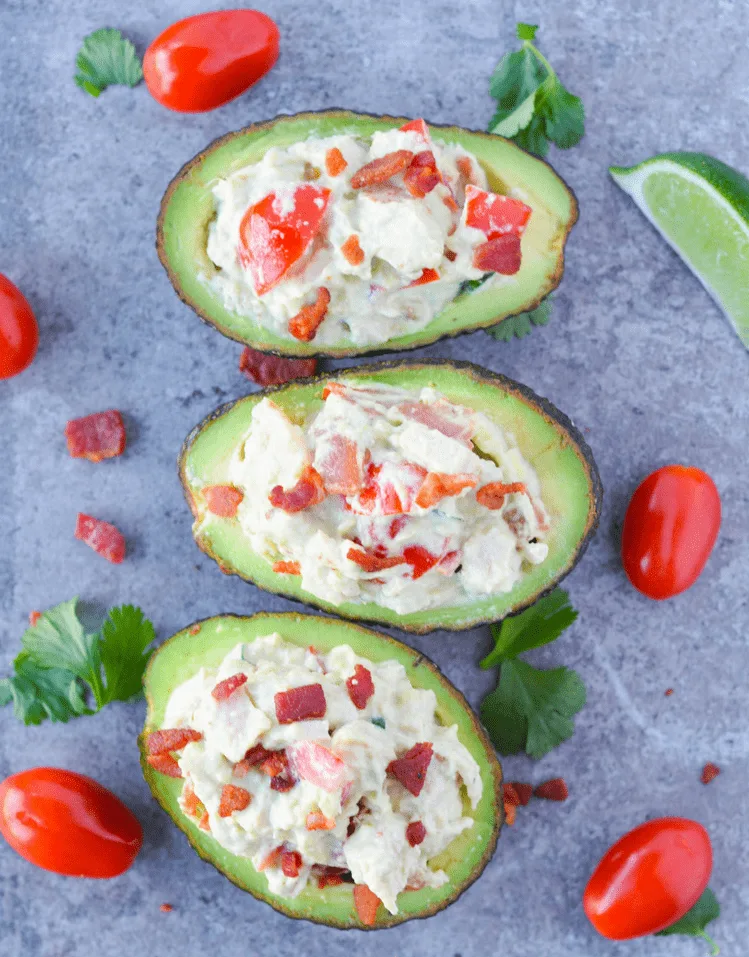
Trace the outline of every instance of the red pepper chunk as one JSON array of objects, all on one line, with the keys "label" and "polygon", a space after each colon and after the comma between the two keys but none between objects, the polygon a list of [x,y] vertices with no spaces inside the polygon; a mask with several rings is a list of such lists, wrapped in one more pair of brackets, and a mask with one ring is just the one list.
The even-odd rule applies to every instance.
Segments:
[{"label": "red pepper chunk", "polygon": [[391,568],[405,563],[405,559],[401,556],[381,556],[353,547],[347,551],[347,558],[357,564],[366,572],[377,572]]},{"label": "red pepper chunk", "polygon": [[425,547],[418,545],[405,547],[403,554],[405,561],[412,566],[412,575],[413,579],[417,579],[421,577],[433,567],[439,563],[441,557],[431,554]]},{"label": "red pepper chunk", "polygon": [[479,230],[484,233],[489,240],[505,235],[512,234],[519,237],[524,231],[532,210],[518,199],[501,194],[491,193],[470,184],[466,186],[465,195],[466,225]]},{"label": "red pepper chunk", "polygon": [[505,495],[513,493],[526,493],[526,487],[524,483],[518,482],[509,483],[493,482],[481,487],[476,494],[477,502],[481,505],[490,510],[496,510],[501,509],[504,503]]},{"label": "red pepper chunk", "polygon": [[295,513],[303,510],[308,507],[318,504],[324,500],[326,494],[322,478],[312,466],[307,466],[294,487],[286,492],[280,484],[270,491],[269,500],[274,507],[280,508],[288,513]]},{"label": "red pepper chunk", "polygon": [[371,673],[367,668],[357,663],[353,675],[346,680],[346,685],[349,696],[352,702],[358,710],[363,710],[375,691]]},{"label": "red pepper chunk", "polygon": [[419,845],[424,841],[427,833],[424,824],[420,821],[416,821],[408,824],[406,828],[406,837],[409,844],[412,848]]},{"label": "red pepper chunk", "polygon": [[244,788],[236,785],[226,784],[222,788],[218,813],[219,817],[225,818],[230,816],[236,811],[241,811],[246,809],[250,804],[252,800],[252,794]]},{"label": "red pepper chunk", "polygon": [[221,681],[212,689],[211,694],[216,701],[223,701],[228,699],[232,694],[246,683],[247,679],[247,675],[243,673],[238,673]]},{"label": "red pepper chunk", "polygon": [[239,506],[243,500],[244,493],[232,485],[216,485],[204,487],[203,492],[207,510],[218,517],[227,518],[235,517]]},{"label": "red pepper chunk", "polygon": [[431,143],[431,139],[429,131],[425,121],[421,118],[417,118],[409,121],[400,127],[399,130],[403,132],[414,132],[427,143]]},{"label": "red pepper chunk", "polygon": [[387,773],[394,777],[413,795],[418,797],[425,783],[427,770],[432,759],[433,753],[432,743],[417,743],[401,757],[391,761],[387,767]]},{"label": "red pepper chunk", "polygon": [[424,268],[419,277],[408,284],[408,288],[414,287],[430,283],[439,280],[440,277],[438,271],[432,268]]},{"label": "red pepper chunk", "polygon": [[251,381],[262,386],[280,385],[293,380],[314,375],[317,367],[317,359],[290,359],[264,353],[247,346],[240,355],[239,370]]},{"label": "red pepper chunk", "polygon": [[426,150],[415,155],[404,175],[404,183],[410,194],[416,198],[422,198],[432,191],[441,180],[434,154],[431,150]]},{"label": "red pepper chunk", "polygon": [[290,689],[287,691],[275,693],[274,699],[277,721],[281,724],[288,724],[298,721],[325,717],[327,705],[323,689],[319,683]]},{"label": "red pepper chunk", "polygon": [[202,740],[203,734],[191,728],[158,729],[146,737],[146,749],[149,755],[160,755],[182,750],[188,743]]},{"label": "red pepper chunk", "polygon": [[298,877],[303,864],[302,855],[297,851],[282,850],[280,857],[281,870],[286,877],[293,878]]},{"label": "red pepper chunk", "polygon": [[119,565],[125,559],[126,547],[125,538],[119,530],[113,525],[79,512],[75,532],[75,538],[84,542],[100,555],[110,562]]},{"label": "red pepper chunk", "polygon": [[170,754],[157,754],[155,755],[148,755],[146,758],[147,763],[157,771],[166,776],[174,778],[183,778],[182,772],[176,759]]},{"label": "red pepper chunk", "polygon": [[125,451],[126,435],[123,421],[120,411],[110,410],[67,421],[65,432],[69,454],[75,458],[85,458],[93,462],[97,462],[120,455]]},{"label": "red pepper chunk", "polygon": [[476,247],[473,257],[473,266],[484,272],[493,272],[505,275],[514,275],[519,271],[521,264],[521,247],[519,237],[509,233],[500,236]]}]

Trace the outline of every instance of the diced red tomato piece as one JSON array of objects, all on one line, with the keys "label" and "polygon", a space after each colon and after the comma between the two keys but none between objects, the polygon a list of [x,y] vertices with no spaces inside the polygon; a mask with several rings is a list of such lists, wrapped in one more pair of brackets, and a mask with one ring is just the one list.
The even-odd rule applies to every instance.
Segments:
[{"label": "diced red tomato piece", "polygon": [[227,678],[216,684],[211,693],[213,698],[217,701],[223,701],[228,699],[232,694],[246,683],[247,679],[247,675],[243,673],[237,673]]},{"label": "diced red tomato piece", "polygon": [[163,729],[152,732],[146,738],[146,749],[149,755],[159,755],[181,750],[189,743],[199,741],[204,737],[201,732],[188,728],[176,728],[174,729]]},{"label": "diced red tomato piece", "polygon": [[125,557],[126,549],[125,539],[121,532],[113,525],[82,513],[78,513],[75,531],[75,538],[84,542],[100,555],[110,562],[116,564],[122,563]]},{"label": "diced red tomato piece", "polygon": [[125,450],[126,436],[124,424],[120,411],[110,410],[67,421],[65,432],[69,454],[75,458],[85,458],[93,462],[99,462],[105,459],[121,455]]},{"label": "diced red tomato piece", "polygon": [[301,575],[301,567],[299,563],[295,561],[279,561],[274,563],[273,564],[272,569],[274,573],[281,574]]},{"label": "diced red tomato piece", "polygon": [[405,559],[401,556],[380,556],[367,551],[351,547],[347,553],[347,558],[357,564],[366,572],[379,572],[405,563]]},{"label": "diced red tomato piece", "polygon": [[415,745],[401,757],[391,761],[387,767],[387,773],[394,777],[412,794],[418,797],[425,783],[427,770],[434,754],[432,744],[423,742]]},{"label": "diced red tomato piece", "polygon": [[506,495],[512,493],[526,493],[526,487],[524,483],[518,482],[508,483],[496,482],[492,482],[479,489],[476,494],[476,498],[478,503],[490,510],[498,510],[502,508]]},{"label": "diced red tomato piece", "polygon": [[160,773],[173,778],[183,778],[182,772],[176,759],[170,754],[157,754],[153,755],[147,755],[146,760],[148,764]]},{"label": "diced red tomato piece", "polygon": [[415,132],[427,143],[431,143],[431,137],[426,123],[422,118],[419,118],[411,120],[399,128],[400,131],[405,132]]},{"label": "diced red tomato piece", "polygon": [[386,182],[399,173],[403,172],[409,165],[414,155],[410,150],[398,150],[376,159],[363,166],[351,178],[351,188],[357,189],[379,185]]},{"label": "diced red tomato piece", "polygon": [[469,184],[466,188],[465,219],[467,226],[478,229],[490,240],[509,234],[519,237],[523,232],[533,210],[519,200],[505,195],[488,192]]},{"label": "diced red tomato piece", "polygon": [[406,828],[406,837],[410,846],[414,847],[423,843],[427,833],[424,824],[420,821],[416,821],[408,824]]},{"label": "diced red tomato piece", "polygon": [[304,306],[296,315],[289,320],[289,333],[298,340],[308,342],[313,340],[319,327],[325,318],[331,299],[330,293],[325,287],[319,287],[315,302]]},{"label": "diced red tomato piece", "polygon": [[341,252],[346,260],[353,266],[361,265],[365,258],[365,254],[360,244],[357,234],[353,234],[345,240],[341,247]]},{"label": "diced red tomato piece", "polygon": [[426,470],[412,463],[403,463],[399,470],[400,483],[408,494],[407,500],[403,503],[392,482],[380,480],[382,466],[370,462],[366,471],[364,487],[353,504],[353,510],[365,514],[369,514],[377,510],[383,515],[400,514],[409,511],[426,475]]},{"label": "diced red tomato piece", "polygon": [[376,922],[376,915],[381,903],[380,899],[374,894],[366,884],[358,884],[354,886],[353,893],[355,908],[358,916],[362,924],[366,926],[373,926]]},{"label": "diced red tomato piece", "polygon": [[391,539],[396,538],[399,533],[404,527],[407,524],[408,520],[405,516],[398,516],[390,522],[388,529],[388,534]]},{"label": "diced red tomato piece", "polygon": [[236,785],[226,784],[222,788],[218,813],[220,817],[225,818],[231,816],[234,812],[246,809],[250,804],[252,800],[252,794],[244,788]]},{"label": "diced red tomato piece", "polygon": [[29,613],[29,623],[31,627],[34,627],[42,617],[42,613],[34,610]]},{"label": "diced red tomato piece", "polygon": [[347,168],[348,164],[339,148],[333,147],[326,152],[325,161],[326,172],[332,177],[337,177]]},{"label": "diced red tomato piece", "polygon": [[323,718],[327,709],[325,695],[321,684],[311,684],[276,693],[274,699],[277,720],[281,724],[287,724],[303,720]]},{"label": "diced red tomato piece", "polygon": [[293,878],[298,877],[303,865],[303,859],[301,854],[297,851],[283,850],[280,858],[281,870],[286,877]]},{"label": "diced red tomato piece", "polygon": [[415,155],[404,175],[404,183],[410,194],[416,198],[422,198],[432,191],[442,179],[438,169],[435,157],[431,150],[426,150]]},{"label": "diced red tomato piece", "polygon": [[300,778],[331,793],[342,789],[350,777],[348,770],[344,761],[327,748],[315,741],[303,740],[290,745],[287,752],[293,769]]},{"label": "diced red tomato piece", "polygon": [[356,443],[345,435],[335,434],[329,440],[329,451],[324,456],[318,457],[317,464],[326,492],[332,494],[354,495],[358,492],[362,485],[363,478],[358,459],[358,451]]},{"label": "diced red tomato piece", "polygon": [[185,813],[194,817],[198,815],[202,806],[190,783],[186,782],[182,793],[183,805]]},{"label": "diced red tomato piece", "polygon": [[513,275],[519,271],[521,264],[521,247],[519,237],[513,234],[506,234],[490,240],[475,248],[472,262],[474,267],[485,272],[493,272],[505,275]]},{"label": "diced red tomato piece", "polygon": [[312,811],[307,814],[305,825],[307,831],[326,830],[333,830],[336,825],[335,820],[327,817],[320,811]]},{"label": "diced red tomato piece", "polygon": [[317,471],[313,467],[308,466],[294,487],[286,492],[281,485],[275,487],[270,491],[269,500],[274,507],[280,508],[289,513],[295,513],[322,502],[325,497],[325,490],[323,480]]},{"label": "diced red tomato piece", "polygon": [[415,499],[415,504],[422,508],[428,508],[433,506],[444,498],[459,495],[465,488],[473,488],[477,483],[476,477],[467,473],[450,474],[430,472],[426,477]]},{"label": "diced red tomato piece", "polygon": [[462,552],[459,550],[454,550],[447,553],[440,558],[437,568],[440,573],[446,575],[451,575],[456,571],[462,560]]},{"label": "diced red tomato piece", "polygon": [[427,284],[439,280],[440,277],[438,271],[432,268],[425,268],[419,277],[408,284],[408,288]]},{"label": "diced red tomato piece", "polygon": [[349,696],[352,702],[358,710],[363,710],[367,703],[374,693],[375,689],[371,673],[367,668],[357,663],[354,670],[354,675],[350,677],[346,680],[346,685]]},{"label": "diced red tomato piece", "polygon": [[290,359],[261,352],[248,346],[241,353],[239,365],[240,371],[249,379],[259,385],[264,386],[280,385],[293,380],[314,375],[317,368],[317,359]]},{"label": "diced red tomato piece", "polygon": [[261,863],[258,867],[258,871],[263,871],[267,869],[272,869],[280,866],[281,856],[284,851],[283,846],[279,846],[271,851]]},{"label": "diced red tomato piece", "polygon": [[422,577],[425,573],[438,564],[440,557],[430,553],[425,547],[418,545],[413,545],[405,548],[403,554],[405,561],[412,566],[412,577],[415,579]]},{"label": "diced red tomato piece", "polygon": [[207,510],[218,517],[229,518],[236,516],[238,508],[244,497],[244,493],[239,489],[230,485],[216,485],[204,487],[203,492]]},{"label": "diced red tomato piece", "polygon": [[306,182],[294,189],[291,208],[287,209],[289,196],[271,193],[247,209],[240,225],[238,256],[242,265],[249,269],[257,295],[264,295],[282,280],[291,266],[302,258],[321,229],[331,196],[330,190]]}]

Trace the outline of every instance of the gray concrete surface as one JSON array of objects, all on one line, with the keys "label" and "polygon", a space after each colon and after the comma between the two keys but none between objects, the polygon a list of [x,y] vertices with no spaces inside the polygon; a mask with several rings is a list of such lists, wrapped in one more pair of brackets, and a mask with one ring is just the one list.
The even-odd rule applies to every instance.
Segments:
[{"label": "gray concrete surface", "polygon": [[[588,433],[608,492],[600,532],[568,585],[581,616],[575,628],[534,660],[579,668],[590,692],[575,738],[538,763],[519,758],[506,761],[508,777],[538,781],[563,773],[572,793],[566,805],[536,803],[520,813],[482,879],[454,906],[430,920],[367,936],[291,922],[232,886],[198,858],[152,800],[139,774],[135,743],[144,705],[113,706],[97,717],[29,730],[16,724],[9,708],[0,714],[0,777],[30,765],[53,764],[89,773],[123,797],[144,823],[146,844],[134,867],[117,881],[93,883],[36,871],[0,843],[0,954],[6,957],[265,955],[446,957],[701,957],[705,943],[664,937],[614,945],[594,935],[579,903],[587,875],[610,841],[648,816],[683,813],[708,826],[716,849],[713,881],[724,912],[713,930],[727,957],[745,955],[749,935],[747,670],[749,496],[747,492],[747,353],[705,293],[607,176],[606,168],[674,148],[705,150],[747,171],[749,62],[743,52],[746,4],[599,0],[541,4],[495,0],[267,1],[263,8],[279,22],[284,45],[278,66],[256,89],[220,111],[200,116],[171,115],[140,89],[110,89],[96,102],[73,85],[73,60],[82,36],[101,26],[120,26],[141,48],[173,19],[203,9],[199,0],[121,3],[105,0],[0,0],[0,269],[23,287],[40,320],[42,346],[31,370],[0,386],[0,661],[12,659],[29,612],[78,594],[96,609],[128,600],[144,607],[163,638],[199,616],[289,606],[221,573],[195,547],[174,467],[179,445],[190,428],[221,401],[249,390],[236,368],[240,348],[200,323],[177,299],[153,252],[154,226],[161,193],[179,166],[216,136],[281,112],[343,106],[364,111],[402,113],[481,129],[491,117],[487,78],[512,39],[516,18],[541,23],[540,45],[588,108],[588,134],[580,148],[550,158],[579,196],[582,215],[569,244],[568,266],[551,324],[520,343],[498,344],[481,333],[424,350],[424,355],[476,360],[527,383],[559,405]],[[722,493],[725,524],[706,573],[688,593],[668,603],[654,604],[629,587],[618,558],[618,533],[626,503],[637,482],[655,467],[676,460],[709,470]],[[99,465],[68,459],[62,434],[66,419],[111,406],[124,410],[130,442],[123,459]],[[475,667],[488,645],[488,630],[438,635],[415,640],[476,704],[493,679]],[[131,553],[123,566],[111,566],[72,538],[78,509],[112,520],[127,534]],[[711,759],[724,771],[708,788],[699,783],[700,768]]]}]

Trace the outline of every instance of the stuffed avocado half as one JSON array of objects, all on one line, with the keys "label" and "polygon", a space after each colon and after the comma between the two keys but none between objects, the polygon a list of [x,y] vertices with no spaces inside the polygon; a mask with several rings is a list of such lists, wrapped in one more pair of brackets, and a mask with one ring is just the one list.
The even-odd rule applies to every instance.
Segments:
[{"label": "stuffed avocado half", "polygon": [[363,366],[257,393],[222,407],[195,428],[183,446],[179,467],[185,493],[194,515],[193,533],[200,548],[216,560],[224,572],[237,574],[260,587],[350,618],[375,621],[413,632],[466,629],[483,622],[496,621],[533,603],[576,565],[597,525],[603,492],[590,448],[569,420],[550,403],[520,384],[465,362],[397,363]]},{"label": "stuffed avocado half", "polygon": [[325,355],[342,357],[416,348],[446,337],[488,326],[533,307],[560,283],[566,238],[577,217],[576,199],[550,166],[500,136],[453,127],[335,110],[281,117],[221,137],[183,167],[165,192],[158,221],[157,252],[181,298],[223,334],[264,351],[293,356]]},{"label": "stuffed avocado half", "polygon": [[[379,928],[430,915],[450,904],[480,875],[494,852],[503,815],[500,766],[487,736],[460,692],[422,655],[390,637],[338,620],[289,613],[215,617],[195,624],[166,641],[151,658],[144,680],[148,711],[140,741],[143,772],[153,794],[200,855],[240,887],[289,916],[343,928]],[[302,699],[314,681],[323,706]]]}]

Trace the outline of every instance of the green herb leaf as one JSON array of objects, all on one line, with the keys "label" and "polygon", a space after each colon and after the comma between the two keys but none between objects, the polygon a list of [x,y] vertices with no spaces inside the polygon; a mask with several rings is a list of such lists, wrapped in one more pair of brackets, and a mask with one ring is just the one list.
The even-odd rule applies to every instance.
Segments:
[{"label": "green herb leaf", "polygon": [[74,79],[77,85],[96,98],[109,85],[124,85],[134,88],[143,78],[142,67],[134,46],[130,41],[124,38],[118,29],[100,29],[86,37],[76,59],[77,72]]},{"label": "green herb leaf", "polygon": [[530,121],[533,114],[533,109],[524,123],[518,120],[517,115],[530,97],[534,102],[536,92],[548,74],[546,67],[533,53],[531,45],[524,45],[520,51],[507,54],[501,59],[490,80],[490,93],[497,101],[497,110],[489,125],[489,132],[510,136],[516,134],[504,134],[497,128],[514,116],[517,129],[524,129]]},{"label": "green herb leaf", "polygon": [[544,121],[544,129],[546,136],[560,148],[567,149],[577,145],[584,134],[585,113],[582,101],[564,88],[557,78],[549,76],[544,82],[535,95],[535,108]]},{"label": "green herb leaf", "polygon": [[106,679],[106,686],[103,704],[118,700],[128,700],[141,692],[142,676],[150,654],[149,645],[155,640],[155,632],[152,624],[144,615],[141,609],[130,605],[124,605],[110,610],[101,630],[100,655]]},{"label": "green herb leaf", "polygon": [[545,326],[551,319],[553,298],[550,294],[534,309],[507,318],[495,325],[487,328],[484,331],[498,341],[508,342],[515,338],[521,339],[530,333],[535,326]]},{"label": "green herb leaf", "polygon": [[28,628],[21,639],[22,646],[32,660],[41,668],[55,668],[67,670],[85,681],[94,688],[100,685],[100,663],[98,655],[98,647],[95,635],[86,635],[76,614],[77,597],[58,605],[44,613],[36,624]]},{"label": "green herb leaf", "polygon": [[516,28],[516,37],[522,41],[533,41],[538,28],[538,25],[533,25],[522,23],[517,23]]},{"label": "green herb leaf", "polygon": [[705,930],[706,925],[720,916],[720,906],[714,893],[711,889],[707,888],[692,908],[677,922],[664,930],[657,932],[656,936],[665,936],[677,934],[704,938],[712,948],[711,953],[712,957],[716,957],[719,953],[719,948]]},{"label": "green herb leaf", "polygon": [[55,721],[67,722],[70,718],[92,713],[86,704],[80,680],[71,671],[55,668],[40,668],[30,657],[27,652],[23,651],[14,660],[14,676],[0,681],[0,706],[13,702],[15,716],[26,725],[38,725],[46,718]]},{"label": "green herb leaf", "polygon": [[498,751],[503,755],[519,753],[522,749],[531,757],[540,758],[574,734],[573,716],[582,709],[586,700],[586,689],[577,672],[564,667],[548,670],[540,670],[518,659],[503,661],[498,688],[484,699],[480,708],[481,717]]},{"label": "green herb leaf", "polygon": [[490,630],[496,646],[491,653],[480,662],[480,668],[485,669],[496,667],[506,660],[513,658],[522,653],[553,642],[577,619],[578,613],[571,605],[568,592],[561,588],[556,588],[553,592],[539,600],[534,605],[517,615],[504,619],[501,623],[491,625]]}]

